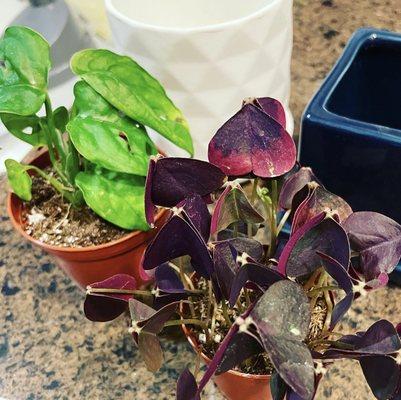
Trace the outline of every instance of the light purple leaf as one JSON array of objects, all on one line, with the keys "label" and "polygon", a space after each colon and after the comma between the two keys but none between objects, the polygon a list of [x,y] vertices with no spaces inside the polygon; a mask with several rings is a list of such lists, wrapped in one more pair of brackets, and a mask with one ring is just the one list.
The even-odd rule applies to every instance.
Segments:
[{"label": "light purple leaf", "polygon": [[223,230],[232,224],[240,221],[255,224],[263,222],[264,220],[263,216],[259,214],[256,210],[250,203],[240,185],[228,185],[219,198],[216,203],[215,209],[212,217],[211,226],[211,235]]},{"label": "light purple leaf", "polygon": [[280,176],[291,170],[296,160],[296,149],[293,139],[279,123],[256,106],[249,104],[245,104],[240,111],[227,121],[217,132],[209,144],[209,161],[220,168],[228,176],[243,176],[251,173],[262,178],[271,178]]},{"label": "light purple leaf", "polygon": [[381,214],[374,212],[355,212],[348,217],[343,226],[348,235],[352,249],[360,253],[359,260],[361,269],[366,281],[376,280],[382,274],[388,274],[392,272],[399,261],[401,256],[401,225],[389,218]]},{"label": "light purple leaf", "polygon": [[278,122],[281,126],[286,127],[286,117],[284,108],[281,103],[277,100],[273,98],[267,97],[263,97],[261,98],[251,98],[244,101],[244,104],[250,103],[257,107],[261,109],[272,118]]},{"label": "light purple leaf", "polygon": [[284,183],[280,192],[279,200],[279,204],[281,208],[286,210],[291,208],[293,199],[296,193],[300,191],[304,186],[313,181],[318,182],[318,180],[314,174],[311,168],[307,167],[301,167],[298,171],[291,175]]},{"label": "light purple leaf", "polygon": [[213,263],[208,249],[204,240],[196,230],[193,225],[186,220],[180,215],[173,215],[169,221],[163,226],[146,250],[142,261],[144,269],[149,270],[155,268],[164,263],[185,255],[190,255],[192,265],[196,272],[205,278],[209,278],[213,270]]},{"label": "light purple leaf", "polygon": [[352,210],[348,203],[340,197],[330,192],[323,187],[314,182],[308,184],[309,193],[306,199],[300,205],[295,212],[292,225],[292,234],[303,225],[317,215],[323,212],[334,214],[338,216],[339,222],[345,221],[352,212]]},{"label": "light purple leaf", "polygon": [[138,337],[138,348],[141,355],[145,363],[148,370],[154,373],[158,371],[162,365],[164,360],[163,352],[158,338],[156,335],[145,332],[141,332]]},{"label": "light purple leaf", "polygon": [[305,276],[313,272],[321,266],[321,260],[316,252],[318,251],[327,255],[338,261],[342,265],[348,268],[350,256],[350,250],[347,236],[343,228],[333,219],[321,213],[309,221],[294,233],[284,248],[279,259],[278,270],[281,273],[291,277],[300,277]]},{"label": "light purple leaf", "polygon": [[112,277],[100,282],[93,283],[87,287],[87,293],[84,304],[84,312],[86,317],[91,321],[104,322],[113,320],[123,313],[128,307],[128,302],[131,297],[132,299],[132,294],[122,293],[91,293],[91,289],[113,289],[134,290],[138,288],[134,277],[124,274],[117,274]]}]

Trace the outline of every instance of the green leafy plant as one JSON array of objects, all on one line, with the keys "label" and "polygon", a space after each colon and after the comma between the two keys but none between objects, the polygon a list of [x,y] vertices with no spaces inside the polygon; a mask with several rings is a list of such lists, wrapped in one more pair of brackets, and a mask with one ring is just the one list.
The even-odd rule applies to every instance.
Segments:
[{"label": "green leafy plant", "polygon": [[[45,179],[75,207],[80,207],[85,203],[102,218],[122,228],[148,230],[144,214],[144,185],[150,157],[158,152],[148,135],[145,126],[150,127],[193,156],[193,146],[187,122],[181,113],[168,97],[160,83],[129,57],[119,55],[107,50],[89,49],[78,52],[71,58],[71,70],[82,79],[74,86],[74,104],[69,112],[64,106],[53,110],[48,92],[48,77],[51,66],[49,43],[35,31],[25,27],[13,26],[6,30],[0,42],[0,118],[11,134],[35,147],[47,146],[54,174],[50,174],[33,165],[24,165],[13,160],[5,160],[8,178],[13,191],[24,201],[32,200],[32,172]],[[39,114],[44,108],[44,116]]]}]

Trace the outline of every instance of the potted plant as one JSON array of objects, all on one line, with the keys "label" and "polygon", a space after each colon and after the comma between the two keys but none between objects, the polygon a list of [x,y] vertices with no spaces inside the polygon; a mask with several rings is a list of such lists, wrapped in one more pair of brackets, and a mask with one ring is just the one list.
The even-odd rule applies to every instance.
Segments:
[{"label": "potted plant", "polygon": [[[192,143],[185,119],[167,96],[162,86],[133,60],[106,50],[89,49],[78,52],[71,58],[71,69],[80,79],[74,87],[75,100],[69,112],[64,106],[53,110],[48,92],[48,75],[51,64],[48,43],[37,33],[25,27],[14,26],[8,28],[0,42],[0,118],[11,134],[41,150],[25,164],[10,159],[5,162],[10,185],[14,193],[8,196],[8,211],[15,228],[28,240],[54,256],[62,268],[84,288],[88,283],[120,273],[132,274],[140,284],[150,279],[139,266],[146,245],[163,223],[168,214],[161,210],[156,219],[156,229],[151,231],[144,214],[144,187],[149,158],[159,153],[146,132],[145,126],[152,128],[180,147],[193,154]],[[44,115],[37,114],[44,108]]]},{"label": "potted plant", "polygon": [[[195,351],[209,366],[199,380],[199,362],[193,373],[186,369],[177,382],[177,400],[199,399],[203,388],[212,377],[228,399],[313,399],[318,384],[330,364],[338,359],[347,358],[358,360],[373,394],[379,399],[400,398],[401,328],[383,319],[375,323],[366,331],[348,335],[335,329],[355,300],[386,284],[401,255],[401,226],[389,218],[374,212],[354,212],[346,201],[327,190],[314,175],[311,169],[296,165],[295,145],[286,130],[283,109],[276,100],[265,98],[245,100],[242,109],[220,128],[209,144],[209,163],[190,159],[160,158],[151,161],[147,179],[145,203],[148,222],[154,221],[155,206],[170,207],[172,215],[148,247],[143,258],[144,269],[154,271],[155,286],[152,291],[140,291],[132,277],[121,275],[88,286],[84,308],[87,317],[94,321],[109,321],[129,309],[132,321],[129,329],[149,369],[155,372],[164,359],[157,335],[166,326],[181,325]],[[247,177],[253,182],[249,196],[235,178]],[[280,233],[287,218],[293,221],[288,239]],[[182,256],[187,256],[192,272],[185,269]]]}]

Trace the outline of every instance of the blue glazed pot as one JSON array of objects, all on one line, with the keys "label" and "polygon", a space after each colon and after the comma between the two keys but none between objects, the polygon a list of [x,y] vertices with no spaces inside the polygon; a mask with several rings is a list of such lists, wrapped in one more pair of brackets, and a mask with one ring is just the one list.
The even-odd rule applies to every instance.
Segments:
[{"label": "blue glazed pot", "polygon": [[[362,210],[378,211],[401,223],[401,39],[401,35],[385,31],[370,29],[360,29],[351,38],[339,60],[305,110],[302,120],[299,157],[301,164],[311,166],[319,178],[329,190],[345,198],[355,211]],[[401,275],[393,276],[401,282]]]}]

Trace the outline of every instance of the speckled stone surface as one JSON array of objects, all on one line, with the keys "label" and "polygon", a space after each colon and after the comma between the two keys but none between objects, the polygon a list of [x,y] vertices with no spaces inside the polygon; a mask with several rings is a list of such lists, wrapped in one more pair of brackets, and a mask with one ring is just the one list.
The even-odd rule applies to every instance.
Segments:
[{"label": "speckled stone surface", "polygon": [[[166,351],[166,364],[156,376],[147,372],[127,332],[126,320],[122,318],[107,324],[93,324],[85,319],[82,312],[83,294],[52,262],[51,258],[26,243],[13,231],[5,210],[6,183],[0,179],[0,283],[1,287],[0,328],[0,396],[11,400],[30,399],[116,399],[161,400],[174,398],[175,378],[193,357],[185,341],[164,340],[163,344]],[[340,53],[351,32],[359,26],[368,25],[401,31],[401,6],[399,0],[295,0],[295,10],[292,108],[297,122],[305,105]],[[376,292],[358,302],[348,315],[342,327],[343,331],[362,330],[381,317],[386,318],[395,323],[401,321],[401,288],[387,288]],[[356,362],[349,361],[339,363],[332,367],[324,379],[317,395],[317,399],[353,399],[358,400],[373,399]],[[209,385],[204,398],[218,400],[223,399],[213,385]]]}]

